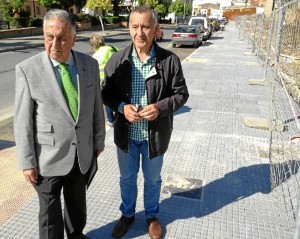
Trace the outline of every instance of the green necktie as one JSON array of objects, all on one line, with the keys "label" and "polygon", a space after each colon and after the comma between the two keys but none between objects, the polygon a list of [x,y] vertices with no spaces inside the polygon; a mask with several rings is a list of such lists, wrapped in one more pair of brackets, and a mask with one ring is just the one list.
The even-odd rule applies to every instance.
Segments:
[{"label": "green necktie", "polygon": [[78,112],[78,93],[73,81],[70,73],[68,69],[68,65],[64,63],[58,64],[61,71],[62,85],[63,93],[70,110],[73,117],[75,121],[77,120]]}]

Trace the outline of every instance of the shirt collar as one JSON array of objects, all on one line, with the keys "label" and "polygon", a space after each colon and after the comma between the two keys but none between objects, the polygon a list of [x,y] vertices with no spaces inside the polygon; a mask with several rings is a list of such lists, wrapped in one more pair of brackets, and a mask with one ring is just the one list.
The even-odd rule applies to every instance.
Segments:
[{"label": "shirt collar", "polygon": [[[67,65],[73,66],[75,65],[74,60],[72,53],[71,52],[68,58],[64,63],[69,64]],[[50,59],[54,67],[58,66],[61,62],[59,62],[55,60],[50,57]]]},{"label": "shirt collar", "polygon": [[[156,53],[155,49],[154,44],[152,44],[149,55],[149,58],[146,60],[149,61],[147,60],[151,58],[155,58],[156,57]],[[134,45],[133,44],[132,57],[138,58],[138,56]]]}]

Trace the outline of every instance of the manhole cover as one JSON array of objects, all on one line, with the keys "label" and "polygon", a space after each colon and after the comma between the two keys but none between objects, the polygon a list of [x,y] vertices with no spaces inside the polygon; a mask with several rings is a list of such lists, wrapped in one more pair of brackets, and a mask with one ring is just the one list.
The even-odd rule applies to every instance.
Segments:
[{"label": "manhole cover", "polygon": [[176,177],[172,176],[173,177],[169,176],[167,182],[165,182],[164,187],[162,193],[167,194],[171,194],[175,196],[185,197],[195,199],[201,199],[203,181],[198,179],[185,178],[177,176]]}]

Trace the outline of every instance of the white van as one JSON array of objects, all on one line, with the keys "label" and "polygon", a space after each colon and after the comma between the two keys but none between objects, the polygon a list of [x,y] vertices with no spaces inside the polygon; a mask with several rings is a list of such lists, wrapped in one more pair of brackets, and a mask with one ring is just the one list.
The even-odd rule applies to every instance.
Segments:
[{"label": "white van", "polygon": [[206,17],[192,16],[189,21],[188,25],[197,25],[202,24],[200,25],[204,26],[205,30],[203,39],[204,41],[209,39],[211,37],[212,33],[212,29],[207,18]]}]

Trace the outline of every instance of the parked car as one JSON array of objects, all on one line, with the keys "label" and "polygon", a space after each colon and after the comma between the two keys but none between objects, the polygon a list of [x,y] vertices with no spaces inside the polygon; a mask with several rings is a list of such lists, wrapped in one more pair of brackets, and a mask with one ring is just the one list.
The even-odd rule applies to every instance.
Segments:
[{"label": "parked car", "polygon": [[203,41],[205,41],[211,38],[212,34],[212,29],[209,23],[209,20],[205,17],[192,16],[189,21],[188,25],[201,25],[203,26],[205,30],[204,34]]},{"label": "parked car", "polygon": [[172,47],[176,47],[176,45],[186,45],[193,46],[196,48],[203,44],[202,43],[202,42],[204,34],[204,29],[202,26],[198,25],[181,25],[177,27],[172,35]]},{"label": "parked car", "polygon": [[155,39],[155,41],[163,40],[164,33],[161,26],[159,26],[154,39]]},{"label": "parked car", "polygon": [[228,18],[226,17],[222,17],[218,20],[224,23],[225,24],[229,23],[228,22]]}]

